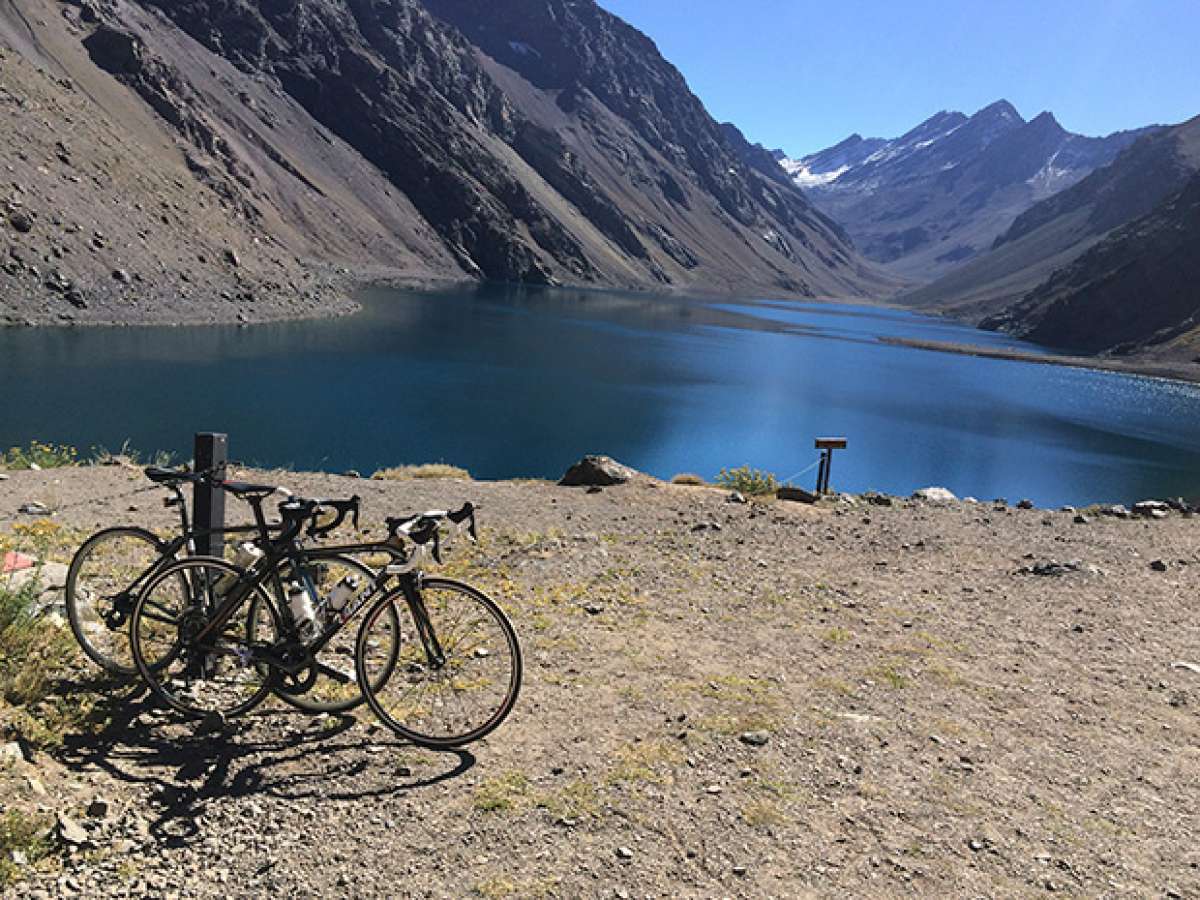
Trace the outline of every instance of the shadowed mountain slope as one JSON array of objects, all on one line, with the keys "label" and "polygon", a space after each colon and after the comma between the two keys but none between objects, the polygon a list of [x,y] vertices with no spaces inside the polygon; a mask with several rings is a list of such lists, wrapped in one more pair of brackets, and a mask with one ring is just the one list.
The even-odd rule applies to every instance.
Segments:
[{"label": "shadowed mountain slope", "polygon": [[[94,159],[92,127],[120,132],[123,157],[141,156],[138,172],[180,182],[179,219],[194,219],[203,204],[220,220],[218,243],[258,248],[271,267],[328,264],[425,280],[470,278],[661,289],[789,293],[807,296],[860,297],[885,295],[898,283],[858,256],[847,237],[795,187],[744,156],[742,143],[720,128],[648,38],[588,0],[492,4],[433,0],[88,0],[67,4],[44,0],[14,0],[0,9],[0,39],[14,57],[43,70],[47,95],[69,91],[87,125],[73,136],[78,154]],[[83,265],[69,277],[105,300],[105,318],[121,318],[123,290]],[[187,229],[160,224],[151,239],[160,257],[189,256]],[[30,299],[0,277],[0,293],[22,317],[45,319],[45,298]],[[58,183],[53,202],[93,209],[99,226],[120,213]],[[125,198],[149,208],[162,190],[130,183]],[[0,139],[0,158],[21,153],[17,130]],[[90,306],[75,312],[80,322],[100,317]],[[30,196],[34,217],[47,215]],[[140,307],[153,317],[157,300]]]}]

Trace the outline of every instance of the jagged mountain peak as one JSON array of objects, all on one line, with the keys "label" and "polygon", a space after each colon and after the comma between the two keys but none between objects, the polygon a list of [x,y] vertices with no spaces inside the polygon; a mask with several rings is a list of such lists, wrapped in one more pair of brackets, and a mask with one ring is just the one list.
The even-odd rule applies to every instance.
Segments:
[{"label": "jagged mountain peak", "polygon": [[1026,122],[1011,102],[1002,98],[969,115],[953,110],[941,110],[898,138],[857,145],[850,139],[799,160],[784,160],[781,165],[824,211],[842,223],[867,256],[892,267],[899,275],[920,279],[936,278],[989,248],[1020,214],[1038,201],[1077,182],[1098,167],[1106,164],[1137,137],[1136,132],[1091,139],[1069,133],[1048,110]]},{"label": "jagged mountain peak", "polygon": [[1067,130],[1063,127],[1052,112],[1047,110],[1041,112],[1027,123],[1030,128],[1045,132],[1057,132],[1065,135],[1068,134]]},{"label": "jagged mountain peak", "polygon": [[1005,99],[1000,99],[978,110],[972,117],[977,119],[981,118],[986,119],[991,118],[1006,119],[1023,125],[1025,121],[1013,104]]}]

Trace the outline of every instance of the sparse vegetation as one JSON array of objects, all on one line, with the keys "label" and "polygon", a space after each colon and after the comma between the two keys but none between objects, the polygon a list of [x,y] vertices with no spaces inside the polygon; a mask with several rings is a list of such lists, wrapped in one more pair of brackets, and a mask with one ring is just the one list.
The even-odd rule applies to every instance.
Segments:
[{"label": "sparse vegetation", "polygon": [[79,451],[73,447],[36,441],[31,441],[28,447],[12,447],[0,456],[0,468],[14,470],[62,468],[79,465]]},{"label": "sparse vegetation", "polygon": [[23,866],[17,860],[23,860],[25,865],[34,865],[50,853],[51,846],[48,835],[50,822],[47,818],[28,815],[16,809],[11,809],[0,816],[0,888],[6,887],[16,881]]},{"label": "sparse vegetation", "polygon": [[102,446],[92,447],[91,458],[87,461],[92,465],[117,465],[122,463],[133,466],[154,466],[167,467],[174,464],[176,453],[169,451],[159,450],[148,453],[144,453],[131,446],[130,441],[126,440],[115,453]]},{"label": "sparse vegetation", "polygon": [[523,810],[533,805],[532,789],[527,777],[523,773],[512,771],[489,779],[480,784],[474,793],[473,804],[476,809],[483,812],[507,812]]},{"label": "sparse vegetation", "polygon": [[669,783],[673,777],[670,770],[684,762],[685,756],[683,749],[677,743],[664,739],[650,739],[624,745],[616,750],[616,762],[608,777],[609,783]]},{"label": "sparse vegetation", "polygon": [[772,494],[779,488],[779,482],[773,473],[751,468],[747,466],[734,469],[721,469],[716,478],[716,483],[723,488],[739,492],[748,496],[759,496]]},{"label": "sparse vegetation", "polygon": [[377,480],[400,481],[430,479],[454,479],[469,480],[472,475],[465,469],[444,463],[430,463],[418,465],[408,465],[378,470],[372,475],[372,479]]},{"label": "sparse vegetation", "polygon": [[672,477],[671,483],[675,485],[686,486],[704,486],[708,483],[700,476],[693,473],[680,473]]}]

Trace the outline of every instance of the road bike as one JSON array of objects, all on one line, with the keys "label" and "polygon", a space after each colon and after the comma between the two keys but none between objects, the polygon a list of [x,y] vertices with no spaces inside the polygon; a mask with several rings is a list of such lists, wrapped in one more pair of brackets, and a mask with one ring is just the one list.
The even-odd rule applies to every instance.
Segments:
[{"label": "road bike", "polygon": [[[190,717],[238,716],[255,708],[273,693],[298,706],[322,682],[343,687],[362,700],[396,733],[424,747],[454,747],[481,738],[499,725],[513,708],[521,685],[521,653],[516,634],[502,610],[482,592],[461,582],[424,576],[423,567],[429,558],[440,561],[443,525],[475,535],[475,506],[388,519],[386,540],[311,549],[303,540],[324,538],[352,515],[357,525],[360,501],[288,498],[278,505],[281,521],[274,532],[268,526],[262,503],[278,489],[268,485],[222,482],[223,489],[252,506],[262,555],[246,568],[216,557],[192,556],[174,561],[153,574],[136,598],[130,621],[130,649],[135,666],[154,693],[169,706]],[[331,560],[351,560],[383,556],[388,561],[369,577],[338,581],[343,590],[323,596],[316,586],[318,568]],[[353,676],[328,662],[327,650],[361,611],[367,610],[355,640]]]}]

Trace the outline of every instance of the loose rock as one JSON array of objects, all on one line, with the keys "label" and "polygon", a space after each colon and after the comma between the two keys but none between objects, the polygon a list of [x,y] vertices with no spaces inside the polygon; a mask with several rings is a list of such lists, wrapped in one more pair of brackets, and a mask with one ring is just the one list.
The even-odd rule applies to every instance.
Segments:
[{"label": "loose rock", "polygon": [[609,457],[598,455],[588,455],[570,468],[559,482],[560,486],[611,486],[626,483],[638,473],[633,469],[621,464]]},{"label": "loose rock", "polygon": [[956,495],[944,487],[933,486],[920,489],[914,492],[913,499],[921,500],[932,503],[950,503],[958,501]]},{"label": "loose rock", "polygon": [[770,739],[770,734],[765,731],[749,731],[741,734],[739,740],[744,744],[755,747],[761,747],[766,745]]},{"label": "loose rock", "polygon": [[60,841],[68,845],[79,846],[87,843],[89,839],[87,831],[78,823],[65,814],[60,812],[57,819],[57,833]]}]

